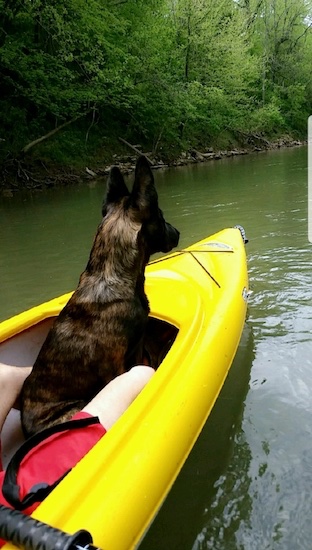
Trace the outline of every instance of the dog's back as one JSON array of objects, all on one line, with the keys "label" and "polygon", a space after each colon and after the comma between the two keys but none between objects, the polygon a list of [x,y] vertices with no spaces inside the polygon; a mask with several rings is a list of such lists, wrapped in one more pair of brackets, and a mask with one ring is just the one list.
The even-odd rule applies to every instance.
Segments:
[{"label": "dog's back", "polygon": [[145,157],[140,157],[137,163],[133,188],[130,194],[117,167],[111,170],[106,198],[102,209],[103,218],[96,234],[87,267],[80,277],[78,287],[52,327],[34,365],[32,373],[25,382],[22,393],[22,423],[26,435],[30,435],[45,427],[70,418],[74,413],[84,407],[97,392],[112,379],[142,360],[143,339],[149,311],[148,301],[144,291],[144,270],[151,254],[158,251],[168,252],[178,244],[179,232],[165,221],[159,206],[152,173]]}]

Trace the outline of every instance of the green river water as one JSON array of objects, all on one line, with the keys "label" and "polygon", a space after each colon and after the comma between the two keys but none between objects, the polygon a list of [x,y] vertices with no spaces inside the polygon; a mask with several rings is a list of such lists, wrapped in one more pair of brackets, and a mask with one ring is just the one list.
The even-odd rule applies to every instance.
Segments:
[{"label": "green river water", "polygon": [[[242,339],[227,381],[198,441],[163,506],[140,546],[140,550],[312,550],[312,396],[312,279],[311,270],[312,246],[308,241],[307,206],[307,149],[301,147],[256,154],[155,172],[160,203],[166,218],[181,230],[180,246],[185,246],[218,230],[238,223],[244,226],[250,241],[247,248],[251,295]],[[29,307],[73,289],[86,263],[100,214],[105,182],[0,198],[1,231],[0,236],[0,318],[4,319]]]}]

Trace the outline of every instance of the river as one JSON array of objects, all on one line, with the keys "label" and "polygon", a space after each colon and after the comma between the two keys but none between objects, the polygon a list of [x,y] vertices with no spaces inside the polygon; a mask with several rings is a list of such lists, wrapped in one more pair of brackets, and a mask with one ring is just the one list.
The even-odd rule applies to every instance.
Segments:
[{"label": "river", "polygon": [[[311,511],[312,507],[312,350],[311,245],[308,241],[307,208],[307,152],[305,146],[249,155],[155,172],[160,204],[166,218],[181,230],[180,246],[185,246],[218,230],[238,223],[244,226],[249,240],[247,248],[251,294],[245,327],[240,345],[227,381],[198,441],[163,506],[140,546],[140,550],[310,550],[312,537]],[[1,320],[73,288],[86,262],[100,213],[105,183],[97,182],[75,188],[52,189],[34,193],[23,193],[0,199],[1,232],[0,236]]]}]

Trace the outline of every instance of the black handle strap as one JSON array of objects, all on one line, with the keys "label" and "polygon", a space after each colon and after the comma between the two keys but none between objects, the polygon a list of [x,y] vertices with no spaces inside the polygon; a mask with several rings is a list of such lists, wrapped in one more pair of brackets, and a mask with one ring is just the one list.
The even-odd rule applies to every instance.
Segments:
[{"label": "black handle strap", "polygon": [[70,470],[67,471],[52,484],[44,483],[40,483],[34,486],[22,500],[19,495],[20,489],[17,480],[18,471],[21,463],[25,456],[37,445],[52,435],[68,430],[76,429],[85,427],[99,423],[99,417],[89,417],[87,418],[72,420],[47,428],[34,435],[24,442],[20,448],[16,452],[8,464],[5,474],[2,488],[2,492],[6,500],[17,510],[23,510],[29,506],[36,502],[41,502],[56,486],[68,473]]}]

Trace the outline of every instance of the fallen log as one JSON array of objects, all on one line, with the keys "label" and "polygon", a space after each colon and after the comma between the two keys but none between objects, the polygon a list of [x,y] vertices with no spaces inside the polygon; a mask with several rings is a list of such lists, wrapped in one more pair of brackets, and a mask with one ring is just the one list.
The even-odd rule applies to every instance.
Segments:
[{"label": "fallen log", "polygon": [[22,149],[22,153],[25,154],[33,147],[38,144],[46,140],[67,126],[71,124],[80,118],[84,116],[90,112],[90,110],[88,110],[88,111],[75,117],[68,121],[67,121],[59,126],[58,126],[46,134],[29,143]]},{"label": "fallen log", "polygon": [[[128,142],[124,139],[120,137],[118,139],[124,144],[126,145],[137,153],[137,154],[141,155],[145,154],[143,153],[133,145]],[[154,163],[149,157],[145,155],[145,156],[150,163],[151,164],[153,165]]]}]

